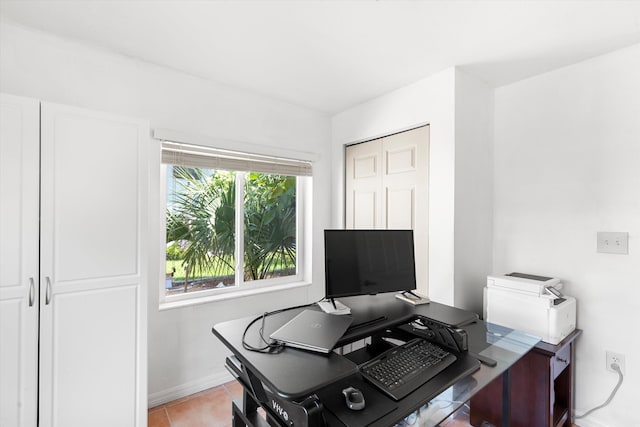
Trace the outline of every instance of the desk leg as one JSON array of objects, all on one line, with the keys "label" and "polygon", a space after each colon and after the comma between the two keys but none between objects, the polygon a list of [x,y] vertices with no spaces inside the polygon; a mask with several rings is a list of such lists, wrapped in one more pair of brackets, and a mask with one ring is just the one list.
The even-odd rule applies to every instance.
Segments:
[{"label": "desk leg", "polygon": [[510,413],[510,385],[511,380],[510,378],[511,374],[510,369],[507,369],[502,375],[502,427],[509,427]]},{"label": "desk leg", "polygon": [[232,403],[232,427],[255,427],[256,423],[252,421],[257,419],[257,411],[258,405],[252,395],[243,388],[242,408],[239,407],[239,401],[235,399]]},{"label": "desk leg", "polygon": [[258,411],[260,405],[252,394],[246,389],[244,389],[242,400],[237,399],[232,402],[232,427],[254,427],[281,426],[280,423],[266,412],[266,420],[262,417]]},{"label": "desk leg", "polygon": [[246,391],[246,390],[247,389],[243,390],[243,413],[246,414],[252,414],[256,412],[259,406],[256,402],[251,394]]},{"label": "desk leg", "polygon": [[246,421],[243,413],[233,401],[232,404],[232,427],[246,427],[248,423]]}]

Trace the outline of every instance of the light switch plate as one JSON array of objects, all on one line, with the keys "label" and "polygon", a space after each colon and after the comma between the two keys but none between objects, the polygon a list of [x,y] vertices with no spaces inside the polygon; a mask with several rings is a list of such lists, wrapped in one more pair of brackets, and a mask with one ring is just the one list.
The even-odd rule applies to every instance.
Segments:
[{"label": "light switch plate", "polygon": [[597,232],[597,252],[601,253],[622,254],[628,254],[628,232]]}]

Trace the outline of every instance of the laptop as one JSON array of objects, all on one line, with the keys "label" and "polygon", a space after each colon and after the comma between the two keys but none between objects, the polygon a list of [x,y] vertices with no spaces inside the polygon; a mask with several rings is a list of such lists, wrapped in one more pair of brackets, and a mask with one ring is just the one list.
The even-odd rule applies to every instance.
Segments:
[{"label": "laptop", "polygon": [[287,346],[324,353],[329,353],[351,324],[353,320],[351,316],[327,314],[321,311],[305,310],[292,319],[270,335],[271,339],[284,343]]}]

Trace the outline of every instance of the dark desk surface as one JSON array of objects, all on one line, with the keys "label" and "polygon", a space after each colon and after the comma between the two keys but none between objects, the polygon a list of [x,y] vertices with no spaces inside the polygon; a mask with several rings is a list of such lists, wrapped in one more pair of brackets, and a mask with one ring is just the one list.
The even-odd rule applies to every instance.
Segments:
[{"label": "dark desk surface", "polygon": [[[213,332],[231,349],[241,362],[251,368],[260,378],[281,396],[289,399],[305,396],[317,389],[357,372],[357,365],[342,356],[332,353],[326,355],[286,348],[277,356],[248,351],[242,347],[242,336],[245,328],[256,316],[216,324]],[[379,294],[381,295],[343,298],[339,300],[352,309],[353,322],[351,327],[339,341],[338,346],[346,344],[371,335],[376,332],[407,322],[419,316],[424,316],[456,326],[474,321],[478,317],[473,313],[434,302],[427,304],[416,306],[400,301],[392,294]],[[304,309],[300,308],[271,315],[265,319],[263,336],[268,339],[269,335]],[[257,322],[247,331],[246,340],[248,344],[259,347],[265,344],[260,341],[258,333],[262,322]],[[320,310],[316,305],[305,308]],[[268,372],[268,377],[259,374]]]},{"label": "dark desk surface", "polygon": [[[293,399],[305,396],[317,389],[329,384],[334,381],[357,372],[358,368],[355,364],[342,356],[332,352],[327,355],[291,348],[286,348],[276,355],[249,351],[244,349],[242,343],[242,335],[246,327],[256,316],[225,322],[215,325],[213,332],[236,356],[240,361],[256,374],[258,378],[277,394],[288,399]],[[264,337],[268,340],[269,335],[303,310],[297,309],[268,316],[265,320],[264,327]],[[246,341],[250,346],[261,347],[265,344],[259,339],[258,331],[262,323],[258,320],[249,330],[246,336]]]},{"label": "dark desk surface", "polygon": [[[414,306],[396,299],[391,293],[381,295],[343,298],[339,300],[352,309],[353,322],[352,327],[339,342],[338,347],[407,322],[421,316],[465,329],[469,336],[469,351],[492,358],[497,362],[497,366],[490,368],[484,365],[474,374],[454,385],[452,391],[448,396],[447,414],[452,413],[482,387],[502,373],[537,343],[539,338],[477,320],[476,314],[433,302],[424,305]],[[252,352],[243,348],[242,337],[246,327],[256,316],[216,324],[213,329],[214,334],[231,350],[241,363],[249,369],[271,390],[283,398],[295,400],[352,377],[358,373],[358,366],[346,357],[332,352],[328,355],[287,348],[277,355]],[[273,314],[265,319],[263,336],[268,339],[271,333],[304,309],[300,308]],[[258,334],[261,324],[259,320],[248,329],[245,342],[256,347],[263,346]],[[436,425],[442,420],[442,413],[426,410],[420,414],[421,426]],[[407,413],[417,410],[425,402],[412,399],[404,399],[398,403],[398,412]],[[478,365],[477,361],[466,355],[458,362],[458,369],[468,369],[471,363]],[[442,389],[449,387],[450,383],[436,384],[437,380],[431,386],[437,385]],[[305,309],[319,309],[315,305]],[[398,414],[388,416],[389,421]],[[412,393],[416,395],[428,396],[422,393]]]},{"label": "dark desk surface", "polygon": [[[435,302],[415,306],[397,299],[393,293],[342,298],[339,300],[352,309],[353,323],[341,342],[350,342],[363,336],[367,336],[376,331],[408,322],[418,317],[425,317],[453,327],[458,327],[472,323],[478,319],[477,314],[467,311]],[[375,321],[362,327],[357,326],[369,321]]]}]

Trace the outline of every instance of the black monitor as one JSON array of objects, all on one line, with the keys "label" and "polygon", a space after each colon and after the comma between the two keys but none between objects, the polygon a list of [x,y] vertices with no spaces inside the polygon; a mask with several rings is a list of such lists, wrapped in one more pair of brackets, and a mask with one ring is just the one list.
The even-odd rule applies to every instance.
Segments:
[{"label": "black monitor", "polygon": [[399,291],[411,291],[416,289],[415,264],[413,230],[367,230],[357,229],[355,230],[325,230],[325,290],[327,299],[357,295],[363,295]]}]

